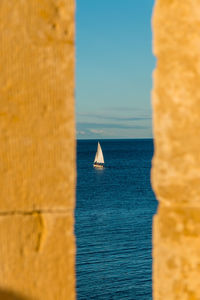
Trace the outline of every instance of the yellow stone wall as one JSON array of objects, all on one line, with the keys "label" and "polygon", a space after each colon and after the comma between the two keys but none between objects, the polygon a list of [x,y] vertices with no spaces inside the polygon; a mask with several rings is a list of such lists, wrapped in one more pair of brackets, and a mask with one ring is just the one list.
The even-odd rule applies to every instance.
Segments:
[{"label": "yellow stone wall", "polygon": [[155,152],[153,161],[152,178],[153,187],[159,202],[158,214],[154,217],[153,234],[153,288],[154,300],[200,300],[200,294],[200,0],[156,0],[153,18],[154,42],[154,52],[157,58],[157,65],[154,74],[153,105],[153,115],[155,146]]},{"label": "yellow stone wall", "polygon": [[70,300],[75,299],[75,288],[74,263],[75,257],[74,228],[74,220],[73,216],[75,193],[75,149],[74,114],[74,15],[75,5],[73,0],[0,0],[0,65],[1,69],[0,84],[0,299],[4,299],[3,294],[12,292],[16,299],[18,293],[27,299],[42,300]]}]

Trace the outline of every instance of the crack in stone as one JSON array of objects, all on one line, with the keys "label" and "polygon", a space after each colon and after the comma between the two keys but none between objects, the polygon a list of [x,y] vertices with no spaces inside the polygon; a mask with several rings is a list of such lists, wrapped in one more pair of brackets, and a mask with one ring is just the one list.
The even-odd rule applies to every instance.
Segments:
[{"label": "crack in stone", "polygon": [[36,210],[24,211],[2,211],[0,212],[0,216],[4,216],[21,215],[26,215],[43,214],[66,214],[73,213],[73,209],[45,209],[39,210],[41,209],[34,209]]},{"label": "crack in stone", "polygon": [[36,252],[39,252],[41,248],[42,244],[44,240],[44,234],[45,230],[44,219],[43,214],[39,213],[37,213],[37,215],[39,223],[40,230],[39,230],[37,242],[36,248]]}]

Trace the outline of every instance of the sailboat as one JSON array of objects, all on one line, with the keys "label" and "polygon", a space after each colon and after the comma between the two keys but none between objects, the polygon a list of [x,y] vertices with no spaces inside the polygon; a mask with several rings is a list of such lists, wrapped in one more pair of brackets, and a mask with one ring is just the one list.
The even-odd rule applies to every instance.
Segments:
[{"label": "sailboat", "polygon": [[104,159],[102,150],[99,142],[98,141],[97,151],[95,157],[93,166],[97,168],[103,168],[104,166]]}]

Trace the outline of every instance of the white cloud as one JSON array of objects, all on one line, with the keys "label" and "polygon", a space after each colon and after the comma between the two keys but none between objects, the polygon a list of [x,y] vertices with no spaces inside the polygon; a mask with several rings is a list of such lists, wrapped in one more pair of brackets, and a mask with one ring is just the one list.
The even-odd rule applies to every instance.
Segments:
[{"label": "white cloud", "polygon": [[103,130],[95,129],[90,129],[89,131],[96,134],[100,134],[104,132]]},{"label": "white cloud", "polygon": [[84,135],[87,133],[84,131],[77,131],[77,134]]}]

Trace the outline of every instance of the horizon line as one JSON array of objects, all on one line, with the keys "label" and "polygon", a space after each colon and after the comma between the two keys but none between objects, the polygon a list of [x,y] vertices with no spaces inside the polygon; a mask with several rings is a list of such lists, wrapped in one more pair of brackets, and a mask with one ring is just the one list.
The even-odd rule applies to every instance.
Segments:
[{"label": "horizon line", "polygon": [[153,139],[151,140],[155,139],[152,137],[144,138],[140,137],[142,138],[84,138],[86,139],[82,138],[76,138],[76,140],[143,140],[147,139],[145,140],[149,139],[147,140]]}]

